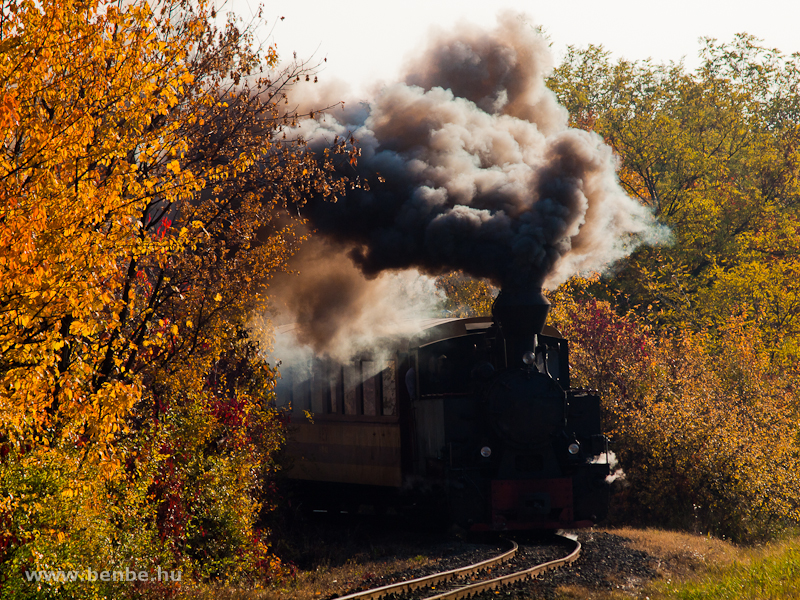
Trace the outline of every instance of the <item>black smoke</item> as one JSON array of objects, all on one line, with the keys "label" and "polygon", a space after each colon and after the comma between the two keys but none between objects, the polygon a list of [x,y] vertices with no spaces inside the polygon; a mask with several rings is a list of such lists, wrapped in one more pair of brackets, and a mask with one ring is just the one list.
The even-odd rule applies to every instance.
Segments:
[{"label": "black smoke", "polygon": [[[294,265],[301,277],[285,279],[275,288],[297,326],[296,338],[319,352],[332,352],[366,343],[370,334],[399,330],[415,310],[396,321],[398,304],[425,306],[419,294],[398,295],[386,274],[411,269],[430,276],[458,270],[506,288],[552,287],[577,273],[602,270],[643,242],[655,241],[662,235],[646,210],[622,191],[616,180],[614,154],[598,135],[568,127],[568,114],[544,83],[553,63],[547,43],[522,16],[504,13],[493,31],[467,26],[437,35],[419,56],[408,63],[403,81],[385,86],[368,102],[348,102],[347,107],[301,123],[295,132],[315,148],[327,147],[335,138],[356,138],[363,153],[357,167],[345,166],[370,182],[370,191],[354,190],[336,202],[313,200],[300,209],[318,235],[317,251],[301,254]],[[333,103],[318,95],[310,102]],[[404,275],[403,284],[407,289],[413,280]],[[360,332],[348,341],[345,331]],[[430,280],[418,280],[430,290]]]},{"label": "black smoke", "polygon": [[[543,83],[552,65],[549,49],[544,39],[520,16],[504,14],[493,32],[466,26],[435,38],[425,52],[407,66],[405,81],[384,87],[373,101],[301,126],[300,133],[313,144],[352,134],[363,148],[358,172],[372,182],[370,191],[357,190],[335,203],[313,201],[304,211],[312,226],[331,239],[354,246],[350,256],[368,278],[383,271],[415,268],[432,275],[457,270],[503,285],[554,284],[579,271],[600,270],[655,233],[647,212],[617,186],[613,153],[595,134],[568,128],[568,115]],[[386,183],[375,183],[378,172]]]}]

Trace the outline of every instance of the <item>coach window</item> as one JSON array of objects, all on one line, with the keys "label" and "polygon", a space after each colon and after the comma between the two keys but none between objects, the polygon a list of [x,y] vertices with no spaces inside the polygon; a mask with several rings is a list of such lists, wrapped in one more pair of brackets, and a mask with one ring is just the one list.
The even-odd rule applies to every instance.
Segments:
[{"label": "coach window", "polygon": [[291,382],[288,377],[289,372],[288,369],[283,369],[280,376],[276,381],[275,386],[275,403],[276,407],[285,408],[291,403]]},{"label": "coach window", "polygon": [[361,415],[361,411],[360,368],[359,360],[342,366],[343,374],[344,400],[344,415]]},{"label": "coach window", "polygon": [[283,408],[291,407],[292,413],[299,416],[312,409],[311,400],[311,384],[308,369],[286,368],[281,370],[281,377],[277,380],[275,389],[276,397],[276,406]]},{"label": "coach window", "polygon": [[[394,416],[396,412],[396,359],[378,361],[370,359],[358,359],[344,364],[330,361],[316,365],[310,389],[310,404],[315,414],[322,414],[371,417],[376,416]],[[304,392],[300,389],[296,389],[298,395]]]},{"label": "coach window", "polygon": [[396,379],[397,361],[393,357],[385,362],[385,367],[381,372],[381,414],[385,416],[396,416],[397,394],[396,386],[397,384]]}]

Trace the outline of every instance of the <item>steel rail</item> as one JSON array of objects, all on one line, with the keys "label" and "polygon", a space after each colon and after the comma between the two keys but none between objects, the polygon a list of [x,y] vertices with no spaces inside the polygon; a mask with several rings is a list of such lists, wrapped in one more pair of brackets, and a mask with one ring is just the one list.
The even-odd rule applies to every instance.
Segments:
[{"label": "steel rail", "polygon": [[519,545],[510,539],[513,546],[511,550],[492,558],[480,562],[455,569],[427,576],[354,593],[336,598],[336,600],[362,600],[376,599],[386,595],[431,586],[443,581],[460,577],[511,560],[516,554]]},{"label": "steel rail", "polygon": [[545,571],[574,562],[580,556],[581,545],[578,541],[562,535],[566,539],[574,542],[575,547],[571,553],[563,558],[539,564],[529,568],[503,576],[485,581],[460,587],[456,589],[423,599],[425,600],[455,600],[474,594],[510,584],[523,579],[531,578]]}]

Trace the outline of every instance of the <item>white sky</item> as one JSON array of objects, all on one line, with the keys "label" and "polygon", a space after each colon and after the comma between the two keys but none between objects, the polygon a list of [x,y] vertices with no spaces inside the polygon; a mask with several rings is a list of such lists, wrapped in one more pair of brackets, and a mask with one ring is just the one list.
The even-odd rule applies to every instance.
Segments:
[{"label": "white sky", "polygon": [[[339,78],[350,82],[355,89],[371,87],[377,80],[394,81],[404,57],[425,42],[427,32],[433,26],[448,28],[462,20],[493,28],[497,11],[507,8],[526,13],[534,24],[543,26],[551,39],[557,62],[567,45],[602,44],[617,57],[640,59],[651,57],[659,63],[686,57],[688,67],[695,67],[700,37],[706,36],[729,42],[737,32],[747,32],[764,40],[765,44],[789,54],[800,51],[800,0],[674,0],[670,1],[614,0],[503,0],[499,2],[468,0],[458,2],[438,0],[289,0],[278,3],[264,3],[263,15],[268,24],[258,32],[261,40],[276,43],[281,56],[289,58],[295,50],[300,58],[328,58],[321,80]],[[258,6],[258,0],[229,0],[222,11],[233,10],[246,21]]]}]

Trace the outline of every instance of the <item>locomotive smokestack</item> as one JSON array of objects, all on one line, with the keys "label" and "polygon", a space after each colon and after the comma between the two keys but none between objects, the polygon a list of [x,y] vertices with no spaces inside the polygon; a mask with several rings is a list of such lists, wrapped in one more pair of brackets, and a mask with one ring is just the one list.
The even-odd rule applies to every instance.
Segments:
[{"label": "locomotive smokestack", "polygon": [[499,328],[506,343],[506,354],[508,366],[523,366],[522,356],[527,352],[534,350],[534,336],[542,331],[546,321],[550,306],[549,301],[543,295],[541,285],[533,284],[529,286],[503,286],[492,307],[493,320]]}]

